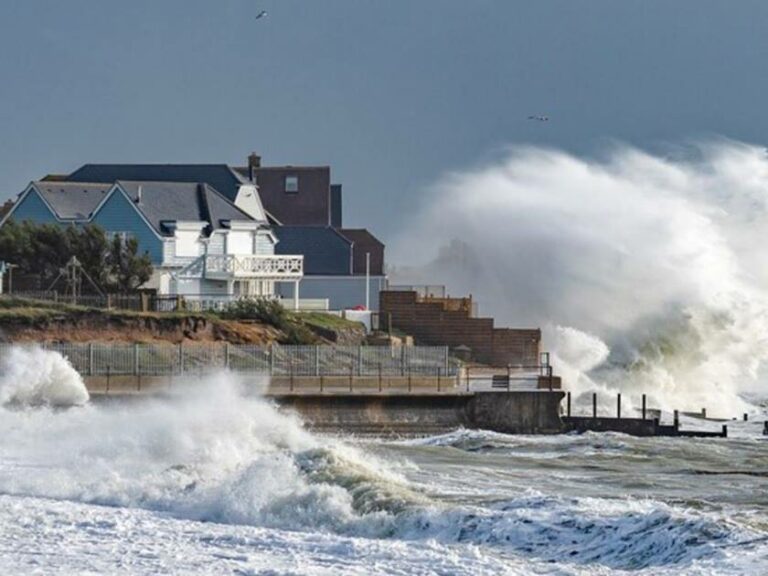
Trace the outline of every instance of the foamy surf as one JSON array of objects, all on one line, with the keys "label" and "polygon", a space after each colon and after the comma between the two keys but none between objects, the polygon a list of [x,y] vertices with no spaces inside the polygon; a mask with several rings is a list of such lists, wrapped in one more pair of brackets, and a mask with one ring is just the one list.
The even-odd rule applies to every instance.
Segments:
[{"label": "foamy surf", "polygon": [[[634,463],[634,451],[651,449],[626,437],[541,438],[463,431],[410,443],[348,442],[307,433],[298,419],[279,412],[272,404],[246,393],[232,375],[222,374],[177,387],[174,396],[142,402],[90,405],[78,411],[4,411],[0,420],[0,520],[9,523],[14,514],[23,519],[12,531],[0,535],[0,547],[16,550],[16,568],[25,564],[16,538],[28,539],[47,551],[56,550],[35,531],[41,521],[47,532],[85,548],[90,535],[108,542],[116,531],[131,530],[132,571],[148,573],[181,568],[212,573],[206,562],[248,573],[261,573],[277,549],[298,559],[295,565],[276,562],[287,573],[327,573],[328,567],[350,566],[351,572],[382,573],[610,573],[618,571],[706,573],[714,565],[721,574],[736,566],[728,551],[748,541],[743,556],[749,560],[767,550],[758,543],[764,533],[758,525],[729,521],[726,514],[707,506],[675,503],[676,497],[661,491],[651,498],[630,488],[599,486],[606,471],[625,459]],[[104,558],[89,559],[77,552],[61,570],[103,565]],[[151,538],[162,533],[179,555],[173,559]],[[535,454],[559,452],[572,460],[545,462]],[[379,569],[366,563],[367,554],[380,559]],[[584,480],[603,494],[583,489]],[[662,445],[676,459],[686,456]]]},{"label": "foamy surf", "polygon": [[46,405],[56,407],[83,405],[89,400],[89,395],[81,377],[65,357],[56,352],[48,351],[36,346],[28,347],[18,347],[14,346],[0,358],[0,405],[33,406]]}]

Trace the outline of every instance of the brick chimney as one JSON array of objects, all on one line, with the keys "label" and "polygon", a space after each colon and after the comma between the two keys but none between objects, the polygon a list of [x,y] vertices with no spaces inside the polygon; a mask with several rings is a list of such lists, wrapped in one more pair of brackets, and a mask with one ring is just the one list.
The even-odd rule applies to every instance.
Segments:
[{"label": "brick chimney", "polygon": [[255,169],[260,168],[261,166],[261,156],[260,156],[254,152],[249,155],[248,159],[249,177],[252,182],[255,182]]}]

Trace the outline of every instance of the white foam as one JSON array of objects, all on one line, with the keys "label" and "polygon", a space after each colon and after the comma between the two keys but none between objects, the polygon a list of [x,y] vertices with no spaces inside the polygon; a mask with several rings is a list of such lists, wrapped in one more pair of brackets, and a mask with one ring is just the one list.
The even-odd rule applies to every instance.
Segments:
[{"label": "white foam", "polygon": [[0,360],[0,406],[11,404],[19,406],[33,406],[46,405],[58,407],[81,405],[89,401],[89,395],[81,377],[65,357],[56,352],[48,351],[35,347],[12,347]]},{"label": "white foam", "polygon": [[732,142],[693,146],[694,153],[670,159],[619,146],[602,159],[580,158],[555,150],[515,147],[496,163],[445,177],[433,189],[390,251],[400,266],[394,275],[397,282],[409,284],[447,284],[451,293],[471,293],[499,325],[548,327],[545,346],[555,353],[555,368],[566,376],[566,384],[577,391],[624,390],[626,402],[644,392],[654,394],[655,406],[692,410],[708,407],[710,413],[731,417],[751,408],[739,396],[747,390],[760,390],[759,369],[768,357],[768,252],[759,249],[768,228],[768,155],[763,148]]}]

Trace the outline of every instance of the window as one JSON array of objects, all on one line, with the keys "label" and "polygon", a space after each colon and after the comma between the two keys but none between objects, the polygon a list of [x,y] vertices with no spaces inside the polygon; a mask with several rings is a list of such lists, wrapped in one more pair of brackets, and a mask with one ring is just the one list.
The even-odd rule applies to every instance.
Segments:
[{"label": "window", "polygon": [[289,175],[285,177],[285,193],[298,193],[299,189],[299,185],[298,176],[294,175]]}]

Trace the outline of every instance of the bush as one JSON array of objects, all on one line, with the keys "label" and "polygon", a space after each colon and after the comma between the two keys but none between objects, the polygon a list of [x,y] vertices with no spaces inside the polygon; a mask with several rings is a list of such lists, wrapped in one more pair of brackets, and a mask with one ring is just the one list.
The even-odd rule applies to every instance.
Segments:
[{"label": "bush", "polygon": [[310,344],[318,340],[313,332],[291,314],[276,300],[264,298],[249,298],[236,301],[229,304],[220,312],[220,317],[227,320],[254,320],[274,327],[283,332],[284,336],[281,340],[281,344]]},{"label": "bush", "polygon": [[281,330],[288,326],[289,320],[288,312],[285,309],[278,301],[265,298],[253,298],[249,299],[241,299],[231,303],[227,304],[220,314],[222,318],[232,320],[256,320],[273,326]]}]

